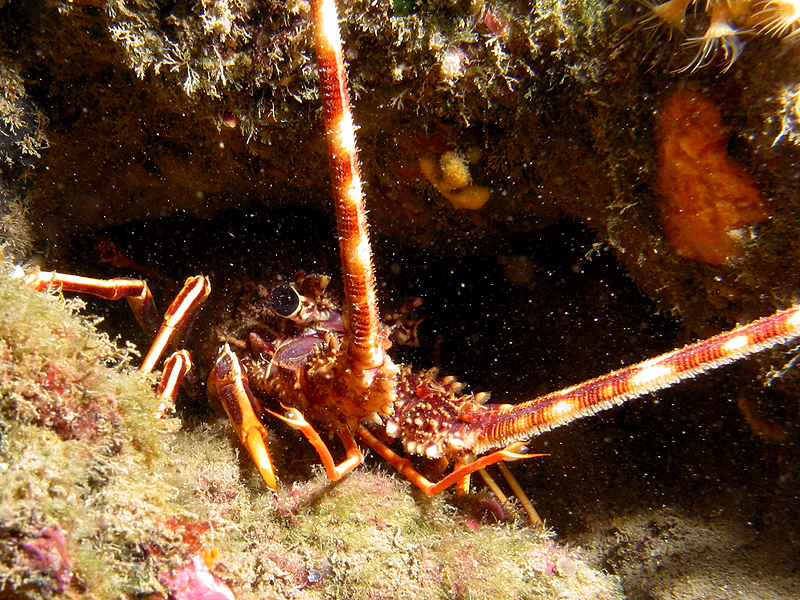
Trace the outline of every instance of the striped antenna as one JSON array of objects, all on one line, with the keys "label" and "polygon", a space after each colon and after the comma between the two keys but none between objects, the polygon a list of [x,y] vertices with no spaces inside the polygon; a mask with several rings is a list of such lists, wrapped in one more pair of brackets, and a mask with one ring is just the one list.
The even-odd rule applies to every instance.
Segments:
[{"label": "striped antenna", "polygon": [[478,454],[522,440],[623,403],[629,400],[669,387],[674,384],[772,347],[800,337],[800,306],[795,306],[751,323],[638,364],[626,367],[580,384],[513,406],[498,407],[473,426],[468,426],[462,435],[473,452]]},{"label": "striped antenna", "polygon": [[336,9],[335,0],[312,0],[312,13],[321,93],[323,104],[325,129],[331,164],[333,189],[345,292],[345,324],[349,340],[347,351],[356,368],[364,370],[380,366],[384,361],[371,252],[356,145],[355,128],[352,117]]}]

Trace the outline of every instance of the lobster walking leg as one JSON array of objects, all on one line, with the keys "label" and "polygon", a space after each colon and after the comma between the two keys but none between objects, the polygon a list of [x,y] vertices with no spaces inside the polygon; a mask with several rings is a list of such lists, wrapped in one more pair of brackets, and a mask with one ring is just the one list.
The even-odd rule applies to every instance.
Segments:
[{"label": "lobster walking leg", "polygon": [[181,350],[176,352],[166,359],[162,371],[162,375],[156,389],[156,397],[162,401],[159,407],[157,417],[162,418],[174,410],[174,402],[182,381],[193,368],[191,357],[186,350]]},{"label": "lobster walking leg", "polygon": [[52,288],[81,293],[86,293],[109,300],[127,299],[137,320],[144,331],[148,333],[156,332],[154,340],[140,368],[142,372],[148,373],[153,370],[169,344],[188,324],[210,294],[211,287],[207,278],[200,276],[188,278],[183,287],[166,311],[159,328],[157,313],[151,292],[144,281],[127,278],[105,280],[74,276],[55,272],[36,272],[25,276],[25,283],[37,290]]},{"label": "lobster walking leg", "polygon": [[145,281],[129,278],[117,278],[105,280],[84,277],[55,272],[38,271],[24,276],[24,283],[36,290],[41,291],[49,289],[57,289],[70,292],[85,293],[112,301],[124,298],[128,301],[134,315],[143,331],[152,336],[156,334],[159,323],[159,316],[151,293]]},{"label": "lobster walking leg", "polygon": [[248,378],[239,360],[227,344],[225,344],[208,380],[207,387],[209,398],[215,398],[219,400],[232,423],[242,443],[249,453],[267,486],[277,491],[277,483],[268,449],[268,432],[254,411],[254,400],[248,384]]},{"label": "lobster walking leg", "polygon": [[207,278],[200,276],[194,276],[187,279],[183,287],[166,311],[158,332],[140,368],[144,372],[150,372],[158,362],[171,341],[176,338],[180,339],[194,316],[206,300],[211,290],[210,283]]},{"label": "lobster walking leg", "polygon": [[533,506],[530,500],[513,474],[508,466],[503,462],[498,462],[497,467],[510,487],[513,493],[517,498],[521,504],[523,509],[528,516],[530,523],[536,525],[542,525],[543,521]]},{"label": "lobster walking leg", "polygon": [[[151,335],[154,339],[139,370],[148,374],[153,370],[171,341],[180,336],[182,331],[187,327],[210,293],[210,284],[205,277],[190,277],[169,307],[159,326],[158,315],[152,295],[146,282],[129,278],[118,278],[106,280],[82,277],[54,272],[35,272],[25,276],[24,280],[26,284],[37,290],[57,288],[63,291],[86,293],[109,300],[127,299],[139,324],[145,332]],[[181,350],[172,354],[165,362],[155,395],[162,401],[155,417],[162,418],[174,408],[174,400],[182,381],[192,369],[191,357],[187,351]]]},{"label": "lobster walking leg", "polygon": [[505,448],[479,458],[472,462],[458,465],[451,473],[435,483],[431,482],[415,469],[410,460],[397,454],[371,433],[364,426],[360,426],[357,431],[358,437],[368,445],[427,495],[435,496],[465,477],[500,461],[525,459],[545,456],[545,454],[522,454],[518,452],[525,444],[521,442],[514,443]]},{"label": "lobster walking leg", "polygon": [[271,411],[267,411],[302,433],[315,449],[320,457],[329,479],[333,481],[337,481],[346,474],[363,462],[363,455],[351,433],[346,430],[339,433],[339,437],[345,447],[346,459],[337,466],[327,446],[316,431],[306,420],[299,410],[293,408],[283,407],[287,412],[286,416]]}]

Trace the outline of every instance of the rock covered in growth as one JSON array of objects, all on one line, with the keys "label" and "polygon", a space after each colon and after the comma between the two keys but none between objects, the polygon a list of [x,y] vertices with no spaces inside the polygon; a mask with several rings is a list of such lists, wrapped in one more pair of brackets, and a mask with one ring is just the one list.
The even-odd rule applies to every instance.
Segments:
[{"label": "rock covered in growth", "polygon": [[[13,28],[26,68],[35,75],[30,82],[36,95],[46,97],[54,131],[47,172],[42,175],[34,218],[43,218],[46,237],[59,237],[65,227],[99,227],[186,210],[203,218],[248,203],[282,204],[303,202],[328,206],[327,158],[318,124],[317,80],[311,41],[308,2],[271,0],[259,3],[222,0],[175,6],[170,12],[151,0],[112,0],[99,7],[80,3],[47,3],[39,23],[42,36],[20,37],[21,26]],[[472,216],[458,214],[422,172],[421,161],[460,155],[475,157],[469,168],[472,185],[457,204],[478,209],[488,196],[495,199],[495,209],[507,215],[520,209],[553,216],[527,193],[541,178],[525,167],[550,152],[549,132],[541,129],[541,116],[560,112],[560,100],[594,77],[586,61],[612,26],[614,6],[588,0],[563,8],[556,2],[473,3],[445,0],[416,3],[416,11],[406,14],[390,2],[344,0],[339,3],[365,167],[369,181],[383,202],[375,207],[376,227],[430,241],[442,227],[457,232]],[[81,67],[69,59],[76,50],[87,58]],[[527,147],[531,137],[545,144],[537,149]],[[97,87],[84,85],[86,81],[103,82]],[[425,187],[430,198],[418,194]]]},{"label": "rock covered in growth", "polygon": [[132,598],[136,597],[213,598],[352,598],[543,598],[567,594],[600,600],[621,597],[615,580],[585,567],[576,552],[557,546],[547,534],[510,525],[483,525],[473,516],[462,516],[442,498],[429,499],[412,491],[410,484],[391,475],[357,471],[333,486],[322,475],[283,491],[278,498],[260,484],[253,467],[238,461],[227,421],[214,417],[182,426],[176,419],[155,419],[157,407],[149,379],[130,369],[130,352],[120,350],[60,298],[32,292],[11,276],[6,265],[0,275],[0,476],[0,580],[6,592],[21,598]]},{"label": "rock covered in growth", "polygon": [[48,144],[46,134],[48,122],[42,111],[38,109],[26,92],[24,82],[19,70],[19,66],[10,61],[0,62],[0,133],[0,158],[6,168],[18,164],[29,166],[37,161]]},{"label": "rock covered in growth", "polygon": [[22,181],[41,157],[48,144],[47,133],[48,119],[28,95],[17,63],[0,55],[0,242],[7,257],[19,261],[23,260],[29,251],[33,240],[33,234],[25,216],[25,205]]},{"label": "rock covered in growth", "polygon": [[3,263],[0,275],[0,422],[2,427],[0,489],[2,493],[0,524],[0,581],[20,597],[39,598],[81,593],[96,598],[118,597],[119,592],[156,592],[163,589],[157,582],[159,563],[180,560],[181,547],[172,533],[169,539],[158,533],[157,515],[182,514],[172,492],[156,474],[166,465],[169,429],[174,423],[152,419],[156,406],[148,379],[128,370],[131,354],[95,331],[90,322],[76,316],[76,305],[66,306],[62,300],[32,291],[10,276],[8,264]]},{"label": "rock covered in growth", "polygon": [[[771,312],[791,301],[800,263],[800,248],[791,242],[798,225],[800,187],[795,166],[800,156],[797,112],[799,47],[764,35],[754,36],[734,64],[716,61],[692,72],[681,36],[654,35],[645,20],[655,9],[632,2],[515,0],[395,2],[340,0],[345,53],[351,73],[372,230],[458,256],[475,246],[501,260],[502,246],[515,236],[542,229],[565,216],[588,223],[601,243],[614,249],[640,287],[665,311],[680,316],[695,334],[706,335]],[[62,240],[77,232],[185,212],[208,219],[231,207],[249,210],[302,205],[329,210],[329,169],[321,130],[307,2],[221,0],[164,6],[151,0],[46,1],[34,18],[7,2],[0,23],[8,57],[18,62],[28,93],[49,119],[49,150],[27,183],[30,194],[19,196],[43,241]],[[771,219],[747,228],[748,247],[720,264],[701,264],[680,255],[667,243],[659,212],[656,122],[667,99],[687,79],[715,104],[730,135],[729,153],[754,179],[766,199]],[[766,32],[790,32],[795,26],[777,24],[791,3],[760,2],[749,5]],[[702,36],[705,17],[698,11],[687,36]],[[679,23],[687,3],[675,0],[673,24]],[[443,176],[454,166],[460,176]]]}]

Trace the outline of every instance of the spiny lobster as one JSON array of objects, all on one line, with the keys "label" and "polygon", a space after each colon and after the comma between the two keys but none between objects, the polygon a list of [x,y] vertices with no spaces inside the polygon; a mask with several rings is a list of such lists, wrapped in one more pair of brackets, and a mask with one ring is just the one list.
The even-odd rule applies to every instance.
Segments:
[{"label": "spiny lobster", "polygon": [[[464,394],[455,379],[396,365],[389,355],[388,331],[379,320],[366,215],[361,187],[354,125],[351,115],[335,0],[312,0],[312,12],[326,135],[329,149],[344,288],[344,306],[341,311],[325,296],[326,278],[315,275],[253,296],[253,318],[278,321],[278,325],[243,331],[244,338],[224,345],[208,380],[208,394],[221,402],[268,487],[277,488],[262,418],[268,412],[301,432],[316,449],[331,481],[339,479],[363,461],[358,441],[364,442],[428,495],[436,494],[492,464],[535,456],[521,450],[532,436],[643,395],[800,336],[800,305],[647,361],[517,405],[487,404],[488,394]],[[145,330],[158,326],[146,283],[132,280],[93,281],[54,273],[36,273],[27,277],[28,283],[41,289],[55,284],[65,289],[92,293],[113,299],[127,297]],[[211,291],[205,277],[193,277],[168,310],[141,370],[152,371],[171,338],[187,323]],[[458,463],[452,472],[434,484],[415,469],[411,461],[390,449],[386,438],[398,439],[406,454]],[[158,394],[171,396],[188,366],[188,354],[182,352],[168,359]],[[344,445],[346,458],[337,465],[317,429],[336,435]],[[265,397],[283,406],[284,415],[265,408]],[[525,505],[524,495],[512,476],[506,477]]]}]

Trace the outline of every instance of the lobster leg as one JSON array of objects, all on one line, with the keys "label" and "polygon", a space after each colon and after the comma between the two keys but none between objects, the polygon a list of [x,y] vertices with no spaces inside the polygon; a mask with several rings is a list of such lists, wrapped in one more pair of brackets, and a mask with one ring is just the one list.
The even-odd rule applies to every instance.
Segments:
[{"label": "lobster leg", "polygon": [[286,416],[268,410],[268,412],[302,433],[316,450],[331,481],[337,481],[346,474],[363,462],[363,455],[351,433],[347,429],[338,434],[345,448],[347,458],[337,466],[327,446],[316,431],[306,420],[299,410],[283,406],[287,412]]},{"label": "lobster leg", "polygon": [[[190,277],[167,311],[159,328],[157,311],[152,295],[146,282],[128,278],[120,278],[105,280],[82,277],[53,272],[37,272],[26,275],[23,282],[39,291],[53,287],[68,291],[91,294],[109,300],[127,299],[138,322],[144,331],[155,338],[139,370],[148,373],[152,371],[171,340],[187,326],[210,293],[210,284],[205,277]],[[161,401],[156,416],[161,419],[174,409],[174,400],[181,383],[193,367],[188,351],[182,350],[171,355],[165,362],[155,395]]]},{"label": "lobster leg", "polygon": [[156,397],[161,400],[157,416],[162,418],[174,410],[174,401],[177,395],[179,387],[186,376],[192,368],[192,362],[189,353],[185,350],[181,350],[176,352],[166,359],[162,370],[162,374],[156,389]]},{"label": "lobster leg", "polygon": [[406,477],[427,495],[434,496],[451,486],[459,482],[462,478],[493,464],[506,460],[514,460],[540,457],[546,454],[522,454],[518,452],[526,443],[518,442],[479,458],[472,462],[459,464],[451,473],[435,483],[431,482],[415,469],[410,460],[397,454],[362,425],[357,430],[358,437]]},{"label": "lobster leg", "polygon": [[505,462],[498,462],[496,466],[498,468],[513,492],[521,504],[523,509],[528,516],[530,523],[536,525],[543,525],[543,521],[535,509],[519,483]]},{"label": "lobster leg", "polygon": [[211,291],[210,283],[207,278],[200,276],[194,276],[187,279],[183,287],[167,310],[155,339],[140,368],[144,372],[151,372],[166,349],[172,339],[181,337],[196,313],[203,304]]},{"label": "lobster leg", "polygon": [[145,281],[129,278],[119,278],[104,280],[77,276],[54,272],[45,272],[41,271],[28,274],[24,278],[24,282],[29,286],[39,291],[53,288],[71,292],[86,293],[108,300],[115,300],[126,298],[142,330],[151,336],[155,336],[159,323],[159,318],[152,295]]},{"label": "lobster leg", "polygon": [[[127,278],[120,278],[105,280],[82,277],[53,272],[36,272],[25,276],[24,280],[27,285],[39,291],[51,288],[80,293],[86,293],[109,300],[127,299],[137,320],[144,331],[148,333],[155,333],[158,323],[157,312],[151,293],[145,281]],[[142,372],[148,373],[152,371],[172,339],[186,327],[210,293],[210,284],[207,278],[200,276],[188,278],[183,287],[167,310],[159,327],[154,340],[140,368]]]},{"label": "lobster leg", "polygon": [[208,380],[207,389],[209,397],[216,398],[221,402],[241,441],[253,460],[267,486],[277,491],[277,484],[268,449],[268,432],[254,412],[254,403],[247,376],[240,362],[227,343],[225,344]]},{"label": "lobster leg", "polygon": [[[494,465],[499,469],[519,501],[528,518],[529,524],[539,526],[543,526],[543,521],[534,508],[531,502],[506,464],[501,461]],[[486,469],[482,469],[477,472],[481,477],[486,485],[497,498],[499,503],[505,507],[508,503],[508,499]]]}]

